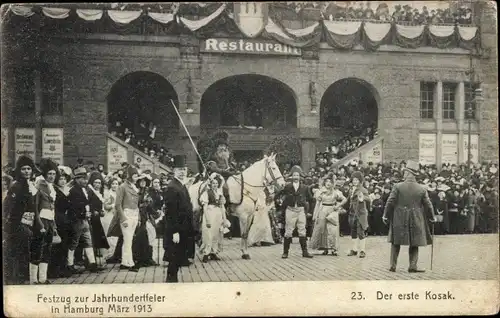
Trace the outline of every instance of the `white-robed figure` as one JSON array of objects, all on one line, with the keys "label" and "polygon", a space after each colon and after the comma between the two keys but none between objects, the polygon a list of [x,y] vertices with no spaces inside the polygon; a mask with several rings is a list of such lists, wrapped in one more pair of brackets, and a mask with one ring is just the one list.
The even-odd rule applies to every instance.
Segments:
[{"label": "white-robed figure", "polygon": [[218,254],[222,249],[222,242],[224,233],[230,225],[226,217],[225,208],[224,209],[225,199],[222,190],[224,183],[224,179],[220,174],[212,173],[209,178],[209,183],[207,189],[201,194],[200,199],[203,208],[202,227],[202,244],[199,252],[203,255],[202,261],[206,264],[210,259],[215,260],[220,260]]},{"label": "white-robed figure", "polygon": [[252,224],[249,231],[248,238],[248,244],[251,246],[256,244],[259,245],[274,245],[271,226],[271,222],[269,214],[274,205],[274,201],[273,199],[274,193],[268,188],[269,195],[264,192],[257,200],[256,205],[256,210]]},{"label": "white-robed figure", "polygon": [[339,229],[339,212],[341,208],[347,201],[347,199],[341,192],[334,188],[334,183],[332,175],[327,175],[323,181],[323,187],[317,190],[315,194],[316,204],[313,215],[314,227],[310,242],[310,248],[315,249],[324,250],[323,255],[327,255],[330,249],[333,256],[338,256],[339,244],[339,238],[340,234]]}]

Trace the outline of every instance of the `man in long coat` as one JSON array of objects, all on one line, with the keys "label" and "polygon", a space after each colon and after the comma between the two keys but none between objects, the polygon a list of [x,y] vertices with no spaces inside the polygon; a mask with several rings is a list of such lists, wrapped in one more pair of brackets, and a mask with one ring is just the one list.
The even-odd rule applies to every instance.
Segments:
[{"label": "man in long coat", "polygon": [[395,272],[401,245],[409,245],[409,257],[410,263],[408,273],[425,272],[417,268],[419,246],[425,246],[432,243],[432,238],[429,227],[428,220],[435,223],[435,216],[433,207],[427,191],[424,186],[417,183],[416,178],[419,168],[419,163],[412,161],[408,161],[405,170],[405,180],[394,185],[385,206],[383,218],[384,223],[390,222],[388,241],[392,243],[390,265],[390,271]]},{"label": "man in long coat", "polygon": [[185,156],[179,155],[174,157],[174,177],[168,186],[165,192],[166,211],[165,216],[165,230],[164,234],[165,246],[165,252],[167,255],[168,265],[166,282],[171,283],[178,282],[178,270],[180,266],[187,265],[187,257],[194,257],[195,244],[193,222],[193,209],[189,194],[185,184],[187,173],[187,169],[185,161]]}]

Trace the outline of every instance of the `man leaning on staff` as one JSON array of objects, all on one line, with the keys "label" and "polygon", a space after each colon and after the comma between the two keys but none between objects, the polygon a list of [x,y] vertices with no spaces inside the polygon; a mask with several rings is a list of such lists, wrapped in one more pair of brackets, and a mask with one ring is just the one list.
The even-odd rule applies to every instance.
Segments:
[{"label": "man leaning on staff", "polygon": [[404,173],[404,181],[394,185],[387,201],[382,219],[386,224],[390,221],[388,240],[391,244],[390,271],[395,272],[401,245],[409,245],[409,258],[410,264],[408,270],[409,273],[426,272],[417,268],[419,246],[424,246],[432,244],[432,237],[430,232],[428,220],[435,222],[434,210],[426,189],[415,180],[419,170],[419,163],[410,160],[407,163]]}]

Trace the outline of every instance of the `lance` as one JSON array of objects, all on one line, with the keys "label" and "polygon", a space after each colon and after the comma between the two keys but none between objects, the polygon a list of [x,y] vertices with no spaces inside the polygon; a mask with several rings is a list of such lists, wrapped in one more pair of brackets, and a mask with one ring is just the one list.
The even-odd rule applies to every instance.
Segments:
[{"label": "lance", "polygon": [[171,104],[173,107],[181,123],[181,124],[185,131],[192,145],[195,152],[203,166],[203,170],[202,174],[204,174],[206,170],[206,168],[203,160],[197,149],[196,145],[195,145],[185,124],[179,112],[172,99],[170,99]]}]

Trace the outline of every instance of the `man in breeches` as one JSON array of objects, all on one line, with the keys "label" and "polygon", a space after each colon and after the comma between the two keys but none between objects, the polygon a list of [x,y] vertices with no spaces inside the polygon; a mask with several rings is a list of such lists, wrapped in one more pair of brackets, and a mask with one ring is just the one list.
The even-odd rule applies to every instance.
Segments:
[{"label": "man in breeches", "polygon": [[306,226],[306,213],[309,209],[310,195],[307,186],[306,186],[300,182],[302,171],[299,166],[295,166],[291,169],[292,179],[292,183],[287,184],[279,194],[284,195],[283,202],[283,208],[285,211],[285,228],[284,249],[282,257],[284,259],[288,258],[288,254],[292,239],[292,235],[295,228],[297,227],[303,257],[308,258],[314,257],[308,253],[307,249]]}]

